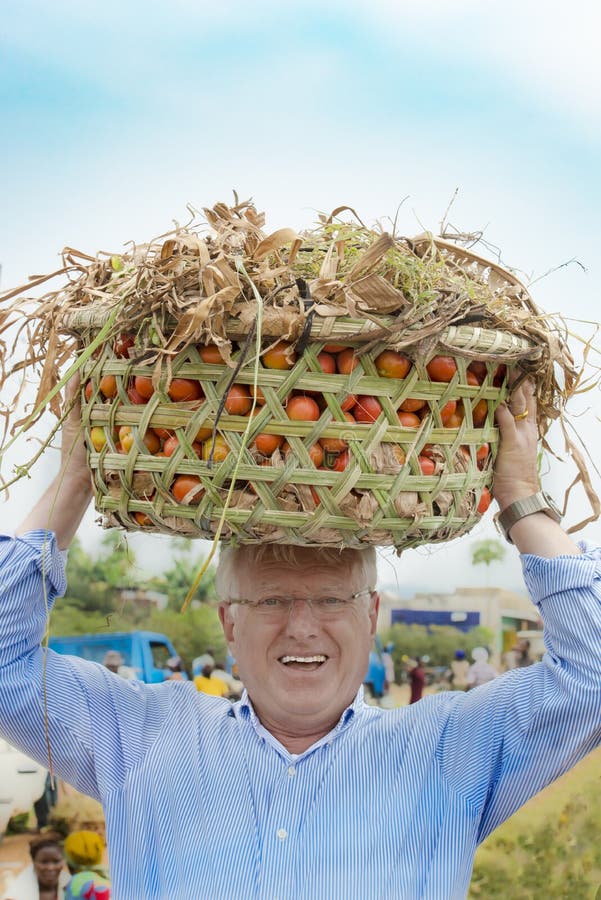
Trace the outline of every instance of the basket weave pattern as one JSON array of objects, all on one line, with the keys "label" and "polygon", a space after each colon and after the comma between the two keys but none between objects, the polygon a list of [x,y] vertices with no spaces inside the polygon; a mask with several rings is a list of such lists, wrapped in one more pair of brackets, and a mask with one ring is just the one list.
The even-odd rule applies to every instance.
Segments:
[{"label": "basket weave pattern", "polygon": [[[245,543],[272,541],[309,545],[360,547],[369,544],[403,547],[447,540],[469,530],[480,518],[477,508],[483,489],[492,483],[492,466],[498,438],[493,415],[506,390],[493,379],[499,362],[528,354],[528,346],[512,335],[466,327],[445,329],[436,348],[404,348],[413,364],[405,379],[379,377],[373,359],[387,346],[384,342],[359,355],[359,365],[348,375],[323,374],[317,359],[325,341],[310,341],[291,370],[260,368],[258,384],[265,398],[265,405],[256,407],[245,443],[248,417],[222,413],[216,426],[230,450],[223,460],[211,464],[192,447],[200,428],[212,428],[232,374],[230,366],[205,364],[193,344],[171,360],[169,376],[199,381],[205,400],[175,403],[167,397],[168,374],[165,368],[155,392],[146,404],[132,404],[126,391],[135,375],[153,375],[153,367],[115,356],[108,342],[98,357],[88,361],[81,374],[92,383],[90,399],[82,398],[82,412],[98,506],[108,525],[120,525],[128,529],[180,534],[213,539],[235,473],[236,478],[221,537]],[[343,471],[316,469],[308,450],[321,438],[340,438],[348,443],[350,461]],[[348,425],[341,407],[349,394],[375,396],[384,410],[374,423]],[[285,410],[290,391],[322,394],[325,403],[318,421],[290,421]],[[150,454],[142,439],[148,428],[174,431],[180,443],[169,458]],[[458,371],[449,383],[431,381],[424,365],[436,352],[454,355]],[[175,476],[184,474],[199,476],[202,486],[200,502],[177,503],[171,491]],[[417,428],[403,428],[398,421],[398,408],[407,398],[425,399],[427,414]],[[285,455],[278,450],[266,461],[250,446],[259,433],[284,435],[291,450]],[[464,415],[459,427],[445,427],[440,412],[449,400],[462,401]],[[487,360],[487,375],[480,385],[468,384],[467,367],[474,358]],[[117,451],[117,429],[130,425],[135,441],[127,453]],[[106,400],[97,388],[103,375],[116,376],[116,397]],[[254,385],[254,361],[247,360],[236,376],[236,384]],[[90,441],[91,428],[103,427],[107,442],[98,452]],[[423,475],[418,458],[425,448],[436,467],[432,475]],[[472,412],[480,401],[486,401],[487,415],[475,425]],[[485,441],[492,451],[482,464],[475,454]]]}]

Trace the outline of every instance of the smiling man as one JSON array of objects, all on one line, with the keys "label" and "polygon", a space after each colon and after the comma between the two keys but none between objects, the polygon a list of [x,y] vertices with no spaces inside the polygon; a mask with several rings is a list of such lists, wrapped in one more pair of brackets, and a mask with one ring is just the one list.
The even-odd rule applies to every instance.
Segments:
[{"label": "smiling man", "polygon": [[65,428],[63,471],[13,537],[0,540],[0,732],[40,762],[46,762],[48,736],[56,774],[103,803],[115,900],[372,900],[454,900],[467,894],[476,846],[523,803],[601,742],[601,555],[598,549],[576,544],[564,533],[538,484],[536,410],[532,391],[526,384],[514,392],[511,407],[498,409],[501,444],[495,466],[494,487],[503,525],[521,554],[526,583],[545,624],[546,655],[541,663],[511,671],[470,692],[441,692],[406,708],[389,711],[363,703],[362,687],[378,613],[374,549],[338,551],[276,546],[224,548],[217,574],[221,622],[247,690],[237,704],[199,693],[190,682],[149,685],[122,679],[98,665],[41,650],[48,608],[65,591],[64,554],[91,496],[83,446],[76,441],[76,421]]}]

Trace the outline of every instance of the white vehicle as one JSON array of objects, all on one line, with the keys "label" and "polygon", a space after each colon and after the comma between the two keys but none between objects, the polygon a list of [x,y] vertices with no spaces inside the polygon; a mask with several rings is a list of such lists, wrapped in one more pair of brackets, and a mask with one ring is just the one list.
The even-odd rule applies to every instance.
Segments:
[{"label": "white vehicle", "polygon": [[45,768],[0,738],[0,840],[3,836],[9,820],[12,816],[30,811],[33,805],[42,795],[44,791],[47,773]]}]

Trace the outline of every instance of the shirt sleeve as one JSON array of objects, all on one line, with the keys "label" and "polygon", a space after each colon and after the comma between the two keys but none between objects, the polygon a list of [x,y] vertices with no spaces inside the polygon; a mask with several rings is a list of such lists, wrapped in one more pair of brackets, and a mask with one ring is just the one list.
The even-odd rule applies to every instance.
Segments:
[{"label": "shirt sleeve", "polygon": [[0,536],[0,733],[12,744],[48,768],[51,759],[54,772],[81,791],[99,800],[108,792],[121,784],[129,770],[137,764],[156,737],[169,711],[169,696],[163,686],[150,686],[137,681],[127,681],[100,665],[42,649],[49,614],[56,600],[66,589],[64,555],[58,550],[54,534],[44,531],[34,531],[16,539]]},{"label": "shirt sleeve", "polygon": [[482,840],[531,797],[574,765],[601,742],[601,550],[581,544],[582,555],[549,559],[526,555],[522,557],[524,576],[529,592],[543,619],[546,652],[541,662],[525,668],[515,669],[464,695],[453,695],[438,752],[440,766],[452,789],[458,791],[472,804],[479,819],[478,840]]}]

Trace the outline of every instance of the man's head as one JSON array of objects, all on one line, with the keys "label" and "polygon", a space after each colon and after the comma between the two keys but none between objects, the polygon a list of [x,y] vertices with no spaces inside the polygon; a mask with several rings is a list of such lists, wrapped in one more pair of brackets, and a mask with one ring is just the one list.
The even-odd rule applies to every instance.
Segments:
[{"label": "man's head", "polygon": [[39,886],[47,890],[56,890],[60,874],[64,864],[64,859],[61,838],[59,834],[49,833],[30,840],[29,849]]},{"label": "man's head", "polygon": [[110,650],[106,652],[103,661],[103,665],[114,673],[118,673],[119,668],[124,664],[124,659],[120,652],[115,650]]},{"label": "man's head", "polygon": [[216,579],[216,587],[221,601],[219,611],[226,638],[239,667],[240,674],[263,724],[274,731],[292,735],[326,733],[355,695],[363,680],[376,627],[378,598],[373,589],[376,578],[375,550],[338,550],[275,545],[225,547],[221,552]]}]

